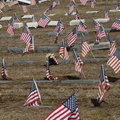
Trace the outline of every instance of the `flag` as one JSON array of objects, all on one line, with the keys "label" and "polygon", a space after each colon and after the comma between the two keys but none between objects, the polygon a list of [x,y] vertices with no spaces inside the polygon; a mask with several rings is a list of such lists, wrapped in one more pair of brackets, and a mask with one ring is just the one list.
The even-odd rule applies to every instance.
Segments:
[{"label": "flag", "polygon": [[67,43],[69,47],[70,46],[77,40],[77,32],[75,27],[68,35],[67,39]]},{"label": "flag", "polygon": [[3,57],[2,64],[2,75],[1,75],[4,80],[6,80],[13,79],[9,77],[8,74],[6,67],[6,64],[4,59]]},{"label": "flag", "polygon": [[100,26],[100,24],[94,19],[93,18],[93,23],[96,30],[99,30]]},{"label": "flag", "polygon": [[69,57],[68,52],[66,46],[64,42],[64,40],[62,40],[62,44],[60,48],[59,53],[60,58],[65,59],[67,60]]},{"label": "flag", "polygon": [[100,39],[104,37],[106,37],[106,35],[104,29],[102,25],[101,24],[97,34],[97,37]]},{"label": "flag", "polygon": [[28,43],[30,41],[31,37],[28,31],[26,26],[24,26],[24,28],[20,37],[20,40],[22,40],[26,43]]},{"label": "flag", "polygon": [[35,0],[31,0],[31,5],[36,5],[36,1]]},{"label": "flag", "polygon": [[15,13],[13,17],[14,23],[16,23],[20,22],[20,21],[16,15]]},{"label": "flag", "polygon": [[103,65],[101,65],[100,76],[100,78],[98,86],[98,94],[97,99],[98,103],[101,103],[104,97],[110,88],[110,84],[108,78],[104,69]]},{"label": "flag", "polygon": [[108,39],[110,43],[110,44],[109,56],[111,56],[115,53],[116,49],[115,45],[112,39],[108,33]]},{"label": "flag", "polygon": [[32,22],[36,22],[36,20],[34,16],[32,16]]},{"label": "flag", "polygon": [[64,30],[64,26],[61,20],[59,20],[55,29],[54,30],[55,34],[56,32],[56,36],[54,40],[54,43],[57,43],[58,37],[60,33]]},{"label": "flag", "polygon": [[86,5],[86,4],[88,0],[81,0],[79,1],[83,4],[81,5]]},{"label": "flag", "polygon": [[61,20],[58,20],[57,26],[55,28],[53,32],[57,33],[61,33],[64,29],[64,26]]},{"label": "flag", "polygon": [[28,10],[26,6],[24,5],[22,5],[23,12],[26,13],[28,12]]},{"label": "flag", "polygon": [[73,1],[70,1],[70,7],[69,5],[68,15],[71,15],[74,10],[74,5]]},{"label": "flag", "polygon": [[120,29],[120,19],[117,19],[113,22],[112,27],[115,27],[116,29]]},{"label": "flag", "polygon": [[46,117],[45,116],[44,120],[80,120],[80,115],[79,114],[77,102],[76,98],[76,94],[75,93],[71,95],[66,101],[61,104],[55,109]]},{"label": "flag", "polygon": [[116,48],[116,50],[112,56],[107,62],[107,65],[111,66],[113,69],[115,73],[120,73],[120,54],[118,50]]},{"label": "flag", "polygon": [[81,21],[80,20],[77,30],[78,31],[84,32],[88,30],[87,29],[86,25],[83,25],[85,24]]},{"label": "flag", "polygon": [[52,3],[52,8],[54,8],[59,5],[60,5],[60,4],[59,0],[54,0],[53,5]]},{"label": "flag", "polygon": [[76,8],[75,20],[79,20],[80,18],[80,16],[77,9]]},{"label": "flag", "polygon": [[8,5],[9,7],[13,7],[11,6],[18,4],[18,1],[16,0],[11,0]]},{"label": "flag", "polygon": [[105,13],[104,18],[109,19],[108,12],[108,7],[106,7],[104,13]]},{"label": "flag", "polygon": [[49,65],[49,61],[46,61],[46,78],[49,80],[57,80],[59,78],[55,76],[53,76],[50,72]]},{"label": "flag", "polygon": [[33,51],[34,49],[34,37],[33,35],[28,43],[26,43],[25,51],[24,49],[23,54],[26,52]]},{"label": "flag", "polygon": [[85,57],[90,50],[90,47],[86,41],[86,40],[83,34],[82,35],[82,48],[81,53],[82,51],[82,56]]},{"label": "flag", "polygon": [[49,8],[47,8],[44,12],[45,15],[47,13],[45,12],[49,12],[47,11],[52,10],[53,6],[51,5],[50,4]]},{"label": "flag", "polygon": [[41,100],[41,98],[37,85],[35,79],[32,84],[32,87],[26,101],[24,105],[22,106],[24,107],[28,107],[37,106],[41,106],[38,104],[38,100]]},{"label": "flag", "polygon": [[84,67],[84,63],[83,62],[77,54],[73,48],[73,55],[75,68],[75,71],[82,73],[83,67]]},{"label": "flag", "polygon": [[10,35],[14,35],[14,26],[13,26],[14,24],[14,20],[12,20],[8,26],[7,31]]},{"label": "flag", "polygon": [[5,6],[3,2],[1,0],[0,2],[0,10],[4,8]]},{"label": "flag", "polygon": [[116,8],[116,10],[120,10],[120,4],[119,2]]},{"label": "flag", "polygon": [[95,0],[91,0],[91,8],[94,8],[95,6],[96,1]]},{"label": "flag", "polygon": [[44,14],[43,14],[41,18],[39,19],[38,24],[39,26],[44,27],[51,21],[49,17]]}]

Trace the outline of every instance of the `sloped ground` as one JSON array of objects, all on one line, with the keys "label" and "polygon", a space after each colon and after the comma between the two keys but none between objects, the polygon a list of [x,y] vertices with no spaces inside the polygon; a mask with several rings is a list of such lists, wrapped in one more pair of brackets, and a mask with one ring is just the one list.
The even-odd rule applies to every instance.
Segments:
[{"label": "sloped ground", "polygon": [[[0,48],[1,52],[0,56],[2,61],[3,54],[7,65],[8,74],[13,78],[12,83],[0,84],[1,93],[3,94],[3,98],[0,102],[0,119],[3,120],[41,120],[45,117],[57,106],[66,100],[72,93],[76,92],[77,99],[80,115],[82,120],[119,120],[120,116],[120,108],[119,110],[120,102],[120,94],[119,96],[120,88],[120,74],[115,74],[112,68],[106,65],[106,61],[99,62],[95,63],[85,63],[84,70],[83,69],[84,75],[81,76],[79,73],[74,70],[74,65],[73,63],[54,65],[50,66],[51,73],[56,76],[58,76],[59,80],[48,83],[38,83],[38,87],[40,91],[42,98],[43,105],[52,105],[55,107],[49,108],[22,108],[21,106],[24,104],[29,92],[32,83],[21,83],[24,81],[32,81],[33,79],[38,80],[44,80],[46,70],[45,65],[46,58],[45,55],[49,52],[37,53],[35,52],[31,53],[27,53],[23,56],[19,53],[8,53],[7,50],[8,47],[26,47],[23,41],[19,40],[23,28],[15,30],[16,36],[9,38],[0,38]],[[61,39],[67,40],[67,34],[76,26],[68,26],[70,20],[74,19],[75,16],[64,16],[64,14],[68,12],[69,1],[60,0],[61,5],[48,12],[48,14],[57,14],[54,16],[50,16],[51,20],[57,20],[61,19],[64,24],[65,28],[65,34],[63,36],[59,36],[58,44],[55,45],[53,41],[55,36],[48,36],[47,33],[53,31],[54,27],[39,28],[35,29],[30,29],[31,33],[36,35],[35,38],[35,49],[40,46],[61,46]],[[98,90],[98,83],[92,84],[61,84],[61,81],[64,80],[72,79],[72,78],[81,80],[82,79],[86,80],[87,79],[95,79],[99,80],[100,67],[102,63],[104,66],[110,81],[111,87],[110,91],[107,94],[104,99],[105,102],[102,103],[101,107],[95,107],[91,102],[91,98],[96,98]],[[86,20],[85,24],[88,28],[88,32],[94,30],[93,21],[92,23],[92,18],[104,18],[104,10],[107,5],[109,9],[115,9],[117,5],[117,0],[111,1],[107,3],[101,0],[97,4],[94,9],[90,8],[90,1],[86,6],[82,6],[79,0],[76,0],[76,5],[80,5],[74,9],[76,9],[79,11],[80,17]],[[30,14],[34,14],[37,21],[41,17],[42,13],[53,3],[51,2],[45,2],[38,5],[38,9],[31,9],[30,5],[27,5]],[[16,13],[19,19],[23,22],[32,21],[31,19],[22,19],[23,13],[19,6],[15,5],[10,9],[7,7],[5,8],[5,16],[11,16]],[[119,17],[120,13],[119,12],[115,13],[109,13],[110,21],[106,23],[102,23],[105,29],[110,28],[115,19]],[[108,54],[108,50],[97,50],[92,52],[96,58],[109,58]],[[111,32],[110,34],[112,38],[116,43],[116,46],[120,52],[120,44],[119,39],[120,37],[119,32]],[[38,64],[34,65],[22,65],[14,66],[13,63],[15,61],[38,61]],[[88,43],[95,43],[96,38],[96,34],[93,32],[89,34],[85,34],[86,39]],[[0,36],[8,35],[6,31],[9,22],[0,22],[5,28],[0,29]],[[89,10],[96,10],[100,12],[96,14],[86,14],[85,12]],[[75,45],[81,45],[81,35],[78,35],[78,39],[75,43]],[[74,59],[71,50],[69,53],[70,59]],[[87,54],[86,58],[91,58],[93,57],[91,53]],[[54,53],[59,60],[58,51],[54,51]],[[77,51],[78,55],[82,58],[81,51]],[[107,37],[102,39],[102,41],[108,41]],[[4,16],[4,15],[0,14],[0,17]],[[37,6],[31,6],[34,8]]]}]

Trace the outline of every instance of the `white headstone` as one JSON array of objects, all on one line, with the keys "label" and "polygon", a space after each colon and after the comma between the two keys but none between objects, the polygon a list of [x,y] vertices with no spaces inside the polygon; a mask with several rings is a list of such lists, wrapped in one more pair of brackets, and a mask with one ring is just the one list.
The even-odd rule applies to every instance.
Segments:
[{"label": "white headstone", "polygon": [[38,23],[36,22],[28,22],[26,23],[29,28],[37,28],[38,27]]},{"label": "white headstone", "polygon": [[0,30],[2,27],[2,25],[0,25]]},{"label": "white headstone", "polygon": [[59,21],[50,21],[48,24],[48,26],[56,26],[58,22]]},{"label": "white headstone", "polygon": [[99,19],[94,19],[98,22],[106,22],[110,21],[109,17],[108,19],[104,18],[97,18]]},{"label": "white headstone", "polygon": [[87,14],[92,13],[98,13],[98,11],[88,11],[86,12]]},{"label": "white headstone", "polygon": [[56,14],[50,14],[47,16],[54,16]]},{"label": "white headstone", "polygon": [[109,12],[120,12],[120,10],[109,10]]},{"label": "white headstone", "polygon": [[21,18],[23,19],[27,18],[31,18],[35,15],[25,15]]},{"label": "white headstone", "polygon": [[71,20],[69,23],[70,26],[76,25],[80,25],[79,24],[81,20],[84,24],[85,20],[86,19],[81,19],[79,20]]},{"label": "white headstone", "polygon": [[[72,13],[72,14],[69,15],[75,15],[77,13],[75,12]],[[65,16],[68,16],[68,13],[66,13]]]},{"label": "white headstone", "polygon": [[23,23],[21,22],[19,23],[14,23],[14,27],[15,29],[19,29],[19,28],[23,27]]},{"label": "white headstone", "polygon": [[7,17],[2,17],[0,20],[1,21],[9,21],[12,17],[13,16],[9,16]]}]

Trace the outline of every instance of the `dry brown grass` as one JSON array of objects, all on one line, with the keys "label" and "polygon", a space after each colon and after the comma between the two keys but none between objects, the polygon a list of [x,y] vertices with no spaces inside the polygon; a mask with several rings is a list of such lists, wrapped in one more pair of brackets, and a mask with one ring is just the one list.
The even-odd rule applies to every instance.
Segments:
[{"label": "dry brown grass", "polygon": [[[40,91],[42,98],[43,105],[50,105],[57,106],[66,100],[71,94],[75,92],[77,96],[78,105],[80,114],[82,120],[120,120],[120,79],[120,75],[114,73],[112,68],[106,65],[106,61],[95,63],[85,63],[84,72],[86,78],[85,78],[75,71],[73,63],[65,64],[60,64],[56,66],[50,66],[51,72],[59,78],[59,81],[54,81],[50,83],[38,83],[38,87]],[[32,81],[33,77],[36,80],[44,80],[45,74],[45,70],[46,70],[45,66],[46,56],[47,52],[39,53],[33,52],[35,53],[28,53],[23,56],[19,53],[8,53],[7,50],[8,47],[23,47],[25,46],[24,42],[19,40],[20,35],[23,28],[15,30],[16,36],[9,38],[0,38],[0,52],[1,62],[3,53],[7,66],[8,73],[13,79],[11,83],[1,84],[0,85],[1,92],[3,96],[2,100],[0,102],[0,120],[41,120],[49,114],[55,107],[51,108],[20,108],[24,104],[29,92],[32,83],[21,83],[24,81]],[[49,18],[57,21],[60,17],[65,26],[65,30],[66,34],[60,36],[57,44],[53,43],[54,36],[47,36],[47,33],[53,31],[54,27],[39,28],[35,29],[31,29],[31,34],[38,34],[38,36],[35,36],[35,49],[39,46],[61,46],[61,38],[66,40],[67,34],[75,27],[68,25],[70,20],[74,19],[74,16],[63,16],[68,10],[69,1],[65,0],[60,0],[61,5],[52,10],[47,13],[49,14],[53,13],[57,15]],[[92,84],[61,84],[61,80],[66,80],[70,77],[81,79],[99,79],[99,75],[100,69],[101,64],[103,64],[106,70],[107,74],[110,78],[111,89],[105,97],[104,100],[108,103],[102,103],[101,107],[94,107],[90,100],[92,98],[96,98],[98,89],[98,83]],[[99,14],[86,14],[85,12],[89,10],[93,10],[90,7],[90,2],[86,6],[82,6],[78,0],[76,0],[76,4],[81,6],[77,7],[77,8],[82,18],[86,20],[85,24],[88,28],[88,31],[93,29],[92,18],[104,18],[104,11],[106,4],[104,1],[97,2],[97,4],[94,10],[99,10]],[[34,10],[30,10],[31,6],[29,5],[27,6],[30,11],[30,14],[34,14],[37,21],[41,16],[44,11],[53,2],[46,2],[38,5],[40,9]],[[14,12],[15,12],[20,20],[25,22],[28,21],[32,21],[29,19],[20,19],[24,12],[20,11],[12,11],[12,9],[6,8],[5,14],[8,16],[13,16]],[[104,28],[111,28],[111,25],[116,18],[118,18],[120,13],[109,13],[110,19],[109,23],[103,23]],[[23,65],[13,66],[13,61],[38,61],[38,64],[34,65]],[[109,50],[97,50],[93,52],[96,57],[109,58],[107,55]],[[116,46],[120,52],[120,44],[119,39],[120,37],[119,32],[110,33],[111,36],[116,43]],[[96,38],[95,32],[89,34],[85,34],[86,40],[87,38],[88,43],[94,43]],[[8,35],[6,31],[8,22],[0,22],[5,27],[0,30],[0,36]],[[111,0],[108,4],[108,9],[114,9],[117,4],[117,0],[114,0],[114,2]],[[79,35],[75,45],[81,44],[81,35]],[[59,60],[58,51],[53,52]],[[69,51],[70,59],[74,59],[71,51],[70,53]],[[89,53],[86,58],[92,58],[93,56]],[[17,5],[12,8],[15,9],[20,9]],[[108,38],[103,38],[102,41],[108,41]],[[78,55],[82,57],[80,51],[77,51]],[[0,17],[2,17],[1,13]]]}]

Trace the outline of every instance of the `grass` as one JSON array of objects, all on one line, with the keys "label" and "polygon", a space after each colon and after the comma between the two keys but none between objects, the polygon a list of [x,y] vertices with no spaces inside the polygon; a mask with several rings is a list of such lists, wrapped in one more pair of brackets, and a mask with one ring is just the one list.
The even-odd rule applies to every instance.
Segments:
[{"label": "grass", "polygon": [[[48,83],[38,83],[38,87],[40,91],[42,98],[43,105],[51,105],[55,107],[49,108],[23,108],[21,107],[25,102],[28,95],[31,87],[31,83],[21,83],[24,81],[32,81],[33,79],[38,80],[44,80],[46,70],[45,65],[46,58],[45,55],[49,52],[38,53],[34,51],[33,53],[27,53],[23,56],[19,53],[10,53],[7,51],[8,47],[25,47],[25,43],[19,39],[21,32],[23,28],[15,29],[16,36],[9,38],[0,38],[0,54],[1,62],[3,54],[5,59],[9,76],[13,78],[12,83],[0,84],[0,89],[3,96],[0,102],[0,120],[41,120],[45,117],[56,107],[67,99],[71,94],[75,92],[77,97],[78,106],[80,114],[82,120],[120,120],[120,108],[119,110],[120,102],[120,94],[119,96],[120,88],[120,74],[115,74],[112,68],[106,65],[106,61],[99,62],[95,63],[88,63],[86,61],[83,72],[84,71],[85,78],[78,73],[74,69],[74,65],[73,63],[54,65],[50,66],[51,73],[59,78],[59,81],[55,81]],[[57,14],[54,16],[50,16],[51,19],[56,21],[61,19],[64,24],[65,28],[65,34],[63,36],[59,36],[58,43],[54,45],[53,41],[55,36],[48,36],[47,33],[53,31],[54,27],[38,28],[34,29],[30,29],[32,34],[36,34],[35,39],[35,49],[40,46],[61,46],[61,39],[67,40],[67,34],[76,26],[68,26],[70,20],[74,19],[74,16],[64,16],[64,14],[68,12],[69,1],[60,0],[61,5],[48,12],[48,14]],[[85,79],[95,79],[99,80],[100,67],[102,63],[105,68],[106,72],[109,77],[111,88],[109,92],[105,95],[104,101],[101,105],[101,107],[95,107],[91,102],[91,98],[96,98],[98,90],[98,83],[92,84],[61,84],[61,80],[67,80],[73,78],[80,79],[78,80]],[[114,9],[117,5],[117,0],[112,1],[112,0],[107,3],[102,0],[97,2],[95,9],[90,9],[90,2],[88,2],[86,6],[82,6],[79,0],[76,0],[76,4],[79,5],[77,8],[81,18],[85,19],[85,24],[88,28],[88,32],[89,31],[93,30],[92,18],[104,18],[104,10],[107,4],[109,9]],[[41,16],[45,9],[46,9],[50,6],[52,2],[45,2],[38,5],[39,9],[31,10],[31,6],[27,5],[30,14],[34,14],[37,21]],[[13,16],[14,12],[16,13],[19,19],[23,22],[33,21],[29,19],[22,19],[21,16],[23,16],[23,11],[12,11],[12,9],[21,9],[16,5],[10,9],[6,7],[5,16]],[[109,13],[110,21],[106,23],[102,23],[105,28],[110,28],[115,19],[119,17],[119,12],[117,13]],[[98,58],[105,58],[109,59],[108,50],[97,50],[92,53]],[[120,52],[119,32],[111,32],[110,34],[112,38],[116,43],[116,47]],[[20,65],[16,66],[12,64],[15,61],[38,61],[38,63],[34,65]],[[91,34],[85,34],[85,37],[88,43],[94,43],[96,39],[96,36],[94,32],[89,33]],[[4,26],[0,31],[0,36],[8,35],[6,31],[9,21],[4,22],[0,22],[1,25]],[[96,14],[86,14],[85,12],[89,10],[94,10],[100,11]],[[81,35],[78,35],[78,39],[75,43],[75,45],[81,45]],[[58,50],[57,49],[54,53],[59,60]],[[87,54],[86,58],[91,58],[93,57],[91,53]],[[70,59],[73,59],[73,55],[71,51],[69,53]],[[81,51],[77,51],[78,55],[82,58]],[[107,37],[102,39],[102,41],[108,41]],[[0,18],[5,15],[0,14]]]}]

